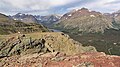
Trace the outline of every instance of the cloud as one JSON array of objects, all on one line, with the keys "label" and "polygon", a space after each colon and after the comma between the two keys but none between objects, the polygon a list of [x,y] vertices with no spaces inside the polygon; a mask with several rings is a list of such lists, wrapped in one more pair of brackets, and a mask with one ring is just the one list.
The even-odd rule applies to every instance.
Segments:
[{"label": "cloud", "polygon": [[118,0],[116,0],[111,2],[105,3],[108,4],[120,4],[120,1]]},{"label": "cloud", "polygon": [[[116,0],[95,0],[97,1],[87,2],[81,5],[79,5],[72,7],[71,7],[66,10],[78,9],[83,7],[90,8],[88,9],[99,11],[104,13],[107,12],[112,12],[116,11],[120,9],[119,4],[120,6],[120,1]],[[119,3],[118,4],[118,2],[119,2]]]},{"label": "cloud", "polygon": [[81,0],[50,0],[50,4],[53,6],[60,6],[72,3],[80,1]]},{"label": "cloud", "polygon": [[76,9],[84,7],[88,8],[92,10],[95,10],[103,12],[112,12],[117,10],[120,9],[119,5],[120,3],[120,1],[118,0],[1,0],[0,3],[0,12],[7,14],[12,14],[20,12],[24,13],[39,14],[50,14],[55,12],[56,13],[64,13],[69,11],[73,9]]},{"label": "cloud", "polygon": [[[50,8],[49,2],[46,1],[48,0],[2,0],[1,4],[2,2],[4,5],[9,5],[9,7],[14,8],[13,10],[17,9],[18,10],[32,10],[30,9],[34,10],[38,10],[36,9],[43,10]],[[3,6],[6,8],[8,8],[8,6]],[[6,3],[7,3],[8,4],[6,4]]]},{"label": "cloud", "polygon": [[55,7],[61,6],[75,2],[80,1],[78,0],[1,0],[0,4],[3,6],[0,6],[0,11],[3,12],[23,12],[26,11],[24,12],[29,11],[27,12],[34,11],[46,11]]},{"label": "cloud", "polygon": [[63,6],[71,3],[81,1],[79,0],[1,0],[0,3],[0,12],[6,13],[7,14],[11,12],[12,13],[17,13],[18,12],[29,13],[27,12],[32,13],[36,13],[40,14],[43,13],[44,15],[44,13],[49,11],[56,7],[61,6]]}]

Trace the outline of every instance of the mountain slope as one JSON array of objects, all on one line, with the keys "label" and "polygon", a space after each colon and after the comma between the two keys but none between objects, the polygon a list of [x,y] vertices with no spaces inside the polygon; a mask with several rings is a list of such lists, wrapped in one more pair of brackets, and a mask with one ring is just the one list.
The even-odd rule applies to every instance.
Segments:
[{"label": "mountain slope", "polygon": [[105,33],[103,32],[107,29],[113,28],[112,19],[108,17],[105,16],[99,12],[93,11],[89,11],[89,10],[85,8],[82,8],[78,10],[74,10],[68,13],[64,14],[62,18],[60,20],[56,27],[62,27],[68,31],[71,30],[69,31],[76,32],[80,32],[85,33],[83,32],[88,33],[96,33],[94,32],[100,33],[98,32],[103,33]]},{"label": "mountain slope", "polygon": [[19,21],[17,21],[13,20],[7,16],[2,14],[0,14],[0,34],[8,34],[20,32],[21,33],[27,33],[40,31],[38,32],[47,31],[48,31],[48,29],[44,27],[44,26],[37,23],[29,23],[29,24],[25,22],[26,23]]}]

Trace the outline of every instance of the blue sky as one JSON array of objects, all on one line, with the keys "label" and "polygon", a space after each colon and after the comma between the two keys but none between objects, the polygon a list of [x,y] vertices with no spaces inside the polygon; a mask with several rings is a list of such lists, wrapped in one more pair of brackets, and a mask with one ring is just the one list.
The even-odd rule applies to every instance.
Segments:
[{"label": "blue sky", "polygon": [[104,13],[109,12],[109,13],[114,12],[118,10],[120,10],[120,0],[0,0],[0,13],[6,14],[10,15],[8,14],[24,13],[38,15],[38,14],[41,15],[56,14],[63,14],[70,11],[74,9],[79,9],[83,7],[85,7],[91,10],[99,11]]}]

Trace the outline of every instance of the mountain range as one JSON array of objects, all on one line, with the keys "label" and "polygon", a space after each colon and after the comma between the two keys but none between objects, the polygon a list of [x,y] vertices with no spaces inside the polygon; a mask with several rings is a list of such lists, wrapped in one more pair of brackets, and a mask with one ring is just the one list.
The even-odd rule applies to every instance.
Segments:
[{"label": "mountain range", "polygon": [[16,20],[28,23],[39,23],[44,25],[48,27],[52,26],[55,22],[59,21],[61,17],[61,15],[55,15],[57,14],[43,16],[37,15],[33,15],[21,13],[18,13],[12,16],[9,16],[10,18]]},{"label": "mountain range", "polygon": [[45,24],[50,23],[48,24],[53,23],[59,21],[59,20],[61,17],[62,16],[58,15],[52,14],[54,15],[49,15],[43,16],[37,15],[34,17],[42,23],[47,23]]},{"label": "mountain range", "polygon": [[56,14],[43,16],[39,15],[32,15],[21,13],[17,13],[16,15],[10,16],[9,17],[15,20],[17,20],[28,23],[39,23],[44,25],[48,27],[50,27],[57,26],[54,28],[63,28],[65,30],[66,28],[67,32],[69,30],[76,30],[72,32],[80,32],[85,33],[83,32],[88,33],[93,33],[97,32],[104,33],[105,30],[110,29],[119,29],[120,27],[119,28],[120,22],[120,11],[119,11],[112,13],[101,13],[96,11],[92,11],[86,8],[82,8],[80,9],[75,9],[67,13],[62,16],[63,15],[58,15]]}]

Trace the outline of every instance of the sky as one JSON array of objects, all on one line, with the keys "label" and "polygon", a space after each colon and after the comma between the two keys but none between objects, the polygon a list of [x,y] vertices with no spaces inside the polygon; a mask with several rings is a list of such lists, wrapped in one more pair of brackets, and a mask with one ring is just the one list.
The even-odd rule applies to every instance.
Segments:
[{"label": "sky", "polygon": [[79,9],[83,7],[88,8],[88,9],[98,11],[104,13],[110,13],[120,10],[120,0],[0,0],[0,13],[2,13],[8,15],[13,15],[17,13],[23,13],[37,15],[42,15],[57,14],[63,14],[68,12],[74,9]]}]

